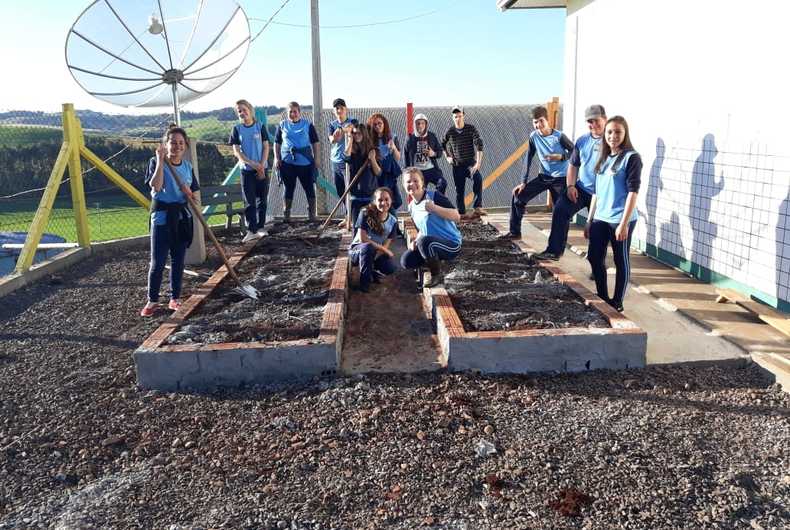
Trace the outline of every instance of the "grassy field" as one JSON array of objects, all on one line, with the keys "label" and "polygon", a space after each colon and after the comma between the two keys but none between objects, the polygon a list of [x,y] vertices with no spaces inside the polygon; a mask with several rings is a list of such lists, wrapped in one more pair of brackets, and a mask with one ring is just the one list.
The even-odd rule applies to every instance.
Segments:
[{"label": "grassy field", "polygon": [[[125,197],[109,196],[98,198],[89,198],[88,207],[88,217],[91,237],[91,241],[102,241],[119,238],[148,234],[148,212]],[[0,231],[27,231],[38,207],[38,203],[30,201],[14,201],[0,204]],[[75,221],[70,200],[58,200],[54,206],[45,232],[58,235],[70,242],[75,242],[77,237]]]}]

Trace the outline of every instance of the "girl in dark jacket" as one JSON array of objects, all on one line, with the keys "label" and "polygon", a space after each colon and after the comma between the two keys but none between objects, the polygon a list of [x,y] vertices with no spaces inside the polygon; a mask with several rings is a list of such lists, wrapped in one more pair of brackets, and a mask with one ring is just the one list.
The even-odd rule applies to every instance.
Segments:
[{"label": "girl in dark jacket", "polygon": [[392,196],[392,204],[391,208],[393,212],[398,210],[403,202],[399,190],[398,181],[401,171],[399,163],[402,157],[401,148],[397,136],[392,133],[388,121],[382,113],[374,113],[368,120],[367,124],[373,135],[374,141],[379,151],[382,169],[382,173],[378,180],[379,186],[389,188]]}]

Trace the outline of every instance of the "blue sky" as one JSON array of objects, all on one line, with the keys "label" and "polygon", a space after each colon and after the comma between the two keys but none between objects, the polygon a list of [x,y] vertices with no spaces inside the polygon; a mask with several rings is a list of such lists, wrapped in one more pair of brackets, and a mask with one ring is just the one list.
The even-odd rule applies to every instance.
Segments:
[{"label": "blue sky", "polygon": [[[425,14],[411,21],[360,28],[322,29],[321,36],[324,105],[329,106],[334,97],[343,96],[351,106],[402,106],[409,101],[422,105],[536,103],[562,94],[564,9],[497,11],[494,0],[404,0],[388,2],[377,0],[320,0],[321,26],[364,24],[389,21]],[[22,2],[3,2],[0,12],[4,24],[0,37],[6,73],[15,80],[4,84],[1,109],[59,110],[61,102],[73,102],[77,107],[112,112],[129,112],[87,96],[69,74],[64,62],[64,43],[70,26],[90,1],[27,0]],[[290,100],[312,103],[310,28],[270,25],[251,47],[245,63],[232,79],[209,95],[188,104],[184,110],[204,110],[227,106],[242,96],[259,105],[283,105]],[[309,0],[291,0],[274,21],[309,25]],[[249,18],[268,19],[284,0],[264,1],[240,0]],[[262,27],[263,22],[252,20],[252,34]]]}]

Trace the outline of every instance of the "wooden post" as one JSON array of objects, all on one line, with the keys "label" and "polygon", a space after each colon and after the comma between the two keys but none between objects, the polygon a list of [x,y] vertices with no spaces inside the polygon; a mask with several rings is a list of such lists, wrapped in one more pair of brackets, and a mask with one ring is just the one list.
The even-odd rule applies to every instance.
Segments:
[{"label": "wooden post", "polygon": [[[548,112],[548,116],[549,126],[553,129],[557,127],[558,123],[559,113],[559,97],[553,97],[551,101],[547,102],[546,107]],[[549,212],[553,209],[553,202],[550,192],[547,196],[547,200],[546,205]]]},{"label": "wooden post", "polygon": [[[191,246],[187,248],[185,256],[185,264],[191,265],[203,263],[206,259],[205,236],[204,229],[201,223],[193,222],[193,237]],[[197,141],[193,140],[190,144],[188,154],[189,160],[192,165],[195,177],[200,184],[198,159],[197,152]],[[200,190],[194,193],[196,204],[200,205]]]},{"label": "wooden post", "polygon": [[70,179],[69,181],[78,242],[81,247],[90,248],[90,230],[88,220],[79,149],[84,144],[84,140],[80,123],[75,114],[73,104],[63,104],[63,120],[64,138],[72,147],[69,151],[69,157],[68,168]]}]

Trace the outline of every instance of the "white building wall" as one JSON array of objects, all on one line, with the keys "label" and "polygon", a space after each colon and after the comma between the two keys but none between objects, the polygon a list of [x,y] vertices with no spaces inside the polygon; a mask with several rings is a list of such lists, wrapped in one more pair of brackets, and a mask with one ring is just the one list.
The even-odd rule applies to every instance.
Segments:
[{"label": "white building wall", "polygon": [[636,237],[651,250],[655,247],[685,260],[681,265],[705,279],[721,280],[720,275],[731,279],[787,309],[790,298],[790,118],[787,54],[790,49],[790,3],[773,0],[736,1],[732,0],[572,0],[568,2],[564,104],[564,130],[577,136],[587,131],[582,110],[591,103],[603,103],[610,117],[619,113],[628,120],[635,148],[641,153],[645,166],[639,200],[640,219]]}]

